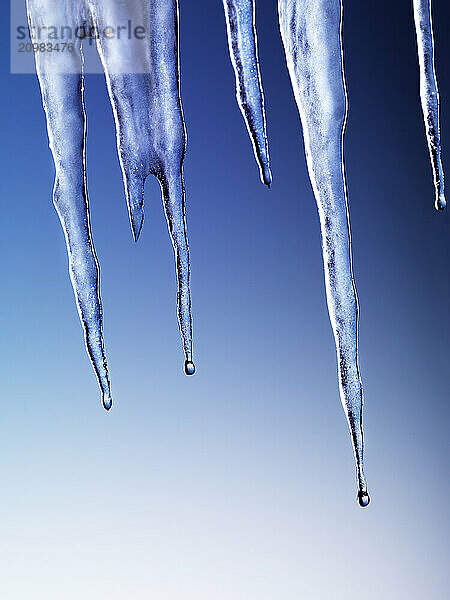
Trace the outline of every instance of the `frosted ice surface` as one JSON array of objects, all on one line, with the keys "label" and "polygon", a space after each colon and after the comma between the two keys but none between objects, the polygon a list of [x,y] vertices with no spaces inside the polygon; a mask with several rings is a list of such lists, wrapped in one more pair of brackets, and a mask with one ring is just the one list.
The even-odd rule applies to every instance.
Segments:
[{"label": "frosted ice surface", "polygon": [[[125,3],[112,0],[27,0],[27,10],[32,31],[48,32],[50,27],[69,27],[73,33],[80,27],[95,39],[105,73],[116,124],[118,147],[133,235],[137,241],[142,226],[144,211],[144,181],[150,173],[160,181],[164,206],[175,255],[178,286],[178,314],[185,356],[185,373],[193,374],[195,369],[192,359],[192,335],[189,251],[186,232],[183,169],[186,139],[180,94],[178,24],[178,0],[129,0]],[[65,233],[69,258],[69,269],[88,350],[101,390],[103,405],[109,410],[112,402],[102,329],[102,312],[99,288],[99,269],[92,240],[86,182],[86,116],[84,106],[83,41],[75,38],[72,52],[35,52],[36,65],[47,121],[50,146],[56,167],[54,202]],[[129,22],[145,30],[145,35],[123,35],[111,38],[109,28]],[[41,37],[40,42],[52,41]]]}]

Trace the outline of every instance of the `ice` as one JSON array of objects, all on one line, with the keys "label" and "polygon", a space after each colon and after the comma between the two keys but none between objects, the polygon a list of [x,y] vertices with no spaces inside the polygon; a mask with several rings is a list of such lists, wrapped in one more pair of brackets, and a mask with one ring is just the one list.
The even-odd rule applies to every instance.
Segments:
[{"label": "ice", "polygon": [[436,209],[441,210],[445,208],[446,204],[444,189],[444,177],[441,159],[440,129],[439,120],[439,96],[435,71],[433,30],[431,6],[431,0],[413,0],[414,16],[417,40],[420,74],[420,93],[423,113],[436,194],[435,205]]},{"label": "ice", "polygon": [[[348,420],[356,460],[359,504],[364,507],[370,502],[363,468],[363,439],[362,420],[363,392],[358,363],[358,302],[352,268],[351,241],[343,153],[343,138],[347,116],[347,100],[343,64],[342,33],[342,0],[279,0],[279,23],[291,81],[302,124],[305,149],[309,173],[320,216],[326,289],[329,312],[337,349],[339,383],[341,400]],[[230,53],[236,76],[237,98],[254,146],[255,154],[260,165],[262,180],[270,185],[271,175],[269,170],[264,99],[258,62],[254,0],[223,0],[227,24]]]},{"label": "ice", "polygon": [[[183,168],[186,140],[180,93],[179,63],[178,0],[64,0],[28,0],[27,6],[31,30],[69,27],[74,31],[81,28],[95,41],[105,74],[116,125],[117,143],[133,237],[138,240],[144,219],[144,181],[150,173],[160,181],[164,207],[174,250],[178,285],[178,314],[185,357],[185,374],[193,375],[189,251],[186,231]],[[342,33],[342,0],[278,0],[279,22],[288,68],[301,121],[308,169],[320,217],[327,302],[336,344],[340,395],[349,424],[356,462],[359,504],[364,507],[370,502],[363,468],[363,435],[362,424],[363,392],[358,363],[358,302],[352,268],[351,241],[343,151],[343,140],[347,116],[347,98],[343,62]],[[84,105],[83,41],[75,38],[71,52],[35,52],[36,64],[47,121],[49,138],[56,169],[54,202],[65,233],[69,259],[69,270],[85,335],[87,349],[99,383],[105,408],[110,409],[112,402],[102,331],[102,312],[99,288],[99,268],[92,240],[86,179],[86,117]],[[235,74],[237,99],[251,139],[263,182],[269,186],[273,178],[270,168],[263,92],[258,57],[254,0],[223,0],[228,36],[229,51]],[[439,98],[434,67],[434,47],[430,0],[413,0],[419,59],[421,99],[436,191],[436,208],[444,209],[445,202],[439,128]],[[144,37],[99,35],[110,30],[111,24],[133,23],[147,33]]]},{"label": "ice", "polygon": [[[48,28],[85,28],[95,39],[104,69],[116,124],[118,148],[133,234],[137,241],[142,226],[144,210],[144,181],[150,173],[160,181],[164,207],[175,255],[178,286],[178,314],[185,356],[185,373],[193,374],[195,369],[192,359],[192,334],[189,251],[186,231],[183,168],[186,140],[180,93],[178,25],[178,0],[130,0],[126,4],[108,0],[28,0],[27,7],[30,27],[34,32]],[[87,349],[101,390],[104,408],[110,409],[112,402],[102,329],[102,311],[99,288],[99,268],[92,241],[86,180],[86,115],[84,107],[84,89],[82,39],[74,39],[72,52],[35,52],[36,65],[47,121],[48,133],[56,171],[53,199],[65,233],[69,259],[69,271],[85,336]],[[130,21],[148,32],[144,40],[123,35],[114,39],[98,34],[113,24],[121,24]]]},{"label": "ice", "polygon": [[358,489],[358,499],[361,506],[367,506],[369,499],[363,467],[363,439],[362,420],[363,392],[358,363],[358,303],[352,268],[350,229],[343,152],[343,138],[347,116],[347,97],[343,66],[342,33],[342,9],[341,0],[279,0],[279,23],[291,81],[302,124],[308,170],[319,212],[322,236],[322,246],[328,309],[336,343],[340,396],[349,424],[356,462]]},{"label": "ice", "polygon": [[[178,5],[176,0],[129,0],[126,4],[108,0],[79,0],[74,2],[53,0],[28,0],[29,25],[33,31],[50,27],[80,29],[95,40],[104,71],[116,124],[117,142],[132,230],[135,240],[139,238],[144,216],[144,181],[150,173],[160,181],[164,206],[174,249],[178,284],[178,313],[184,349],[186,374],[193,375],[189,251],[186,233],[183,169],[186,137],[180,97],[178,23]],[[356,457],[360,504],[365,507],[369,501],[363,470],[362,388],[358,364],[358,305],[352,272],[351,249],[342,144],[347,111],[347,100],[343,70],[341,34],[341,2],[337,0],[279,0],[280,26],[292,83],[302,123],[308,167],[320,215],[328,306],[337,348],[341,399],[348,418]],[[66,236],[70,274],[85,335],[87,349],[100,385],[104,407],[110,409],[112,402],[102,331],[102,312],[99,289],[99,269],[91,236],[86,178],[86,118],[84,103],[83,41],[75,38],[71,52],[36,52],[36,66],[46,113],[50,143],[56,169],[54,200]],[[249,132],[264,183],[271,184],[263,94],[258,61],[254,0],[223,0],[227,25],[230,54],[236,77],[237,98]],[[148,34],[144,39],[133,36],[111,37],[98,32],[109,32],[111,24],[136,23]]]},{"label": "ice", "polygon": [[259,165],[262,182],[269,186],[273,180],[270,168],[264,104],[264,98],[258,59],[258,48],[255,21],[255,0],[223,0],[227,27],[229,51],[236,78],[236,93],[239,106],[246,123],[253,146],[256,159]]}]

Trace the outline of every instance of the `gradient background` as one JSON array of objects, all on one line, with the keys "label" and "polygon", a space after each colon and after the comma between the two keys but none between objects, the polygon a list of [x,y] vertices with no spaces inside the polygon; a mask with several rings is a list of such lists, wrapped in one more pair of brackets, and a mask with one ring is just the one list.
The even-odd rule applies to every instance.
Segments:
[{"label": "gradient background", "polygon": [[[450,239],[449,214],[434,212],[432,183],[418,94],[418,71],[410,0],[345,4],[345,52],[350,101],[346,149],[356,276],[361,306],[360,350],[365,392],[366,472],[373,504],[365,511],[358,508],[350,437],[338,396],[335,351],[325,302],[318,218],[306,170],[299,124],[276,23],[276,3],[259,0],[257,17],[274,179],[270,192],[260,184],[249,141],[234,98],[234,79],[228,57],[221,2],[181,1],[183,99],[189,138],[185,167],[191,252],[196,376],[185,378],[176,314],[173,259],[156,180],[146,182],[146,221],[139,245],[132,243],[116,149],[112,114],[102,76],[87,77],[89,191],[96,248],[101,265],[105,331],[115,404],[110,414],[101,409],[96,382],[86,354],[68,275],[63,234],[51,202],[53,169],[36,77],[9,75],[9,39],[2,35],[1,190],[3,199],[0,265],[3,283],[1,319],[0,552],[0,595],[7,600],[111,599],[156,600],[442,599],[449,594],[448,508],[450,288],[448,274]],[[450,173],[450,9],[444,0],[434,2],[444,159]]]}]

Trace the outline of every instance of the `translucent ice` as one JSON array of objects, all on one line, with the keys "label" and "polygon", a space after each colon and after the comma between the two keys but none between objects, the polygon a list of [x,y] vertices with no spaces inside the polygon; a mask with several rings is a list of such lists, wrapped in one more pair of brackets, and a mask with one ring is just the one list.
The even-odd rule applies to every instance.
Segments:
[{"label": "translucent ice", "polygon": [[327,299],[330,317],[336,343],[341,400],[349,423],[357,467],[358,499],[361,506],[367,506],[369,499],[363,468],[363,442],[362,419],[363,392],[358,363],[358,303],[352,269],[350,230],[343,153],[343,138],[347,116],[347,98],[343,66],[342,39],[342,11],[341,0],[279,0],[279,22],[290,76],[302,124],[307,164],[320,218]]},{"label": "translucent ice", "polygon": [[255,21],[255,0],[223,0],[227,26],[229,50],[236,78],[236,93],[239,106],[246,123],[253,146],[256,159],[259,165],[262,181],[270,187],[272,176],[270,169],[264,105],[264,99],[258,59],[258,51]]},{"label": "translucent ice", "polygon": [[[370,502],[363,469],[363,442],[362,419],[363,392],[358,363],[358,303],[352,268],[350,231],[343,154],[343,138],[347,114],[347,101],[343,65],[342,38],[342,0],[279,0],[279,21],[289,72],[302,124],[308,169],[320,216],[326,288],[329,312],[336,343],[341,400],[349,423],[356,461],[359,504],[365,508]],[[255,23],[255,8],[253,0],[223,0],[228,29],[229,49],[236,76],[237,98],[246,122],[260,166],[263,181],[270,185],[271,175],[268,166],[268,156],[263,94],[258,62]]]},{"label": "translucent ice", "polygon": [[[36,64],[47,120],[49,137],[56,168],[54,202],[64,229],[69,257],[69,269],[89,353],[102,393],[103,404],[108,410],[112,402],[102,331],[102,314],[99,290],[99,269],[91,237],[86,180],[86,116],[84,107],[83,36],[95,39],[105,74],[116,124],[118,148],[133,235],[138,240],[144,217],[144,181],[149,174],[156,176],[161,184],[164,205],[175,254],[178,285],[178,312],[185,356],[185,373],[193,375],[189,251],[186,233],[183,164],[186,139],[180,95],[178,44],[178,0],[65,0],[28,0],[30,27],[33,32],[68,27],[74,32],[82,29],[86,34],[74,39],[71,52],[36,52]],[[293,89],[302,124],[308,169],[320,217],[327,298],[330,317],[336,343],[341,400],[349,423],[356,461],[359,504],[364,507],[369,501],[363,467],[363,442],[362,419],[363,393],[358,363],[358,303],[352,270],[351,243],[343,151],[343,139],[347,115],[347,99],[343,63],[342,36],[342,0],[278,0],[280,28]],[[270,186],[271,180],[263,93],[258,58],[254,0],[223,0],[228,34],[229,50],[236,78],[237,99],[248,129],[263,182]],[[413,0],[420,68],[421,99],[436,191],[436,207],[443,210],[445,202],[439,128],[439,100],[434,65],[434,48],[430,0]],[[146,36],[111,36],[111,24],[137,23]]]},{"label": "translucent ice", "polygon": [[[186,139],[180,95],[178,25],[178,0],[130,0],[125,3],[112,0],[28,0],[27,6],[31,32],[40,34],[39,42],[55,41],[41,37],[53,31],[70,30],[73,41],[72,51],[35,52],[36,65],[47,121],[50,146],[55,163],[56,173],[53,199],[65,233],[69,258],[69,269],[88,350],[101,390],[104,408],[109,409],[112,403],[102,330],[102,311],[99,290],[99,270],[91,235],[86,179],[86,115],[84,107],[83,35],[75,35],[80,31],[95,38],[105,73],[116,124],[118,148],[133,234],[137,241],[142,226],[144,210],[144,181],[149,174],[156,176],[161,186],[164,206],[175,255],[178,286],[178,313],[185,356],[185,372],[193,375],[191,305],[189,284],[190,270],[185,218],[185,192],[182,172]],[[117,35],[111,39],[111,26],[129,22],[141,28],[141,36]]]},{"label": "translucent ice", "polygon": [[439,120],[439,96],[435,71],[433,29],[431,7],[431,0],[413,0],[414,16],[417,40],[420,71],[420,93],[429,150],[436,194],[435,205],[436,209],[441,210],[445,208],[446,204],[444,189],[444,177],[441,159],[440,129]]}]

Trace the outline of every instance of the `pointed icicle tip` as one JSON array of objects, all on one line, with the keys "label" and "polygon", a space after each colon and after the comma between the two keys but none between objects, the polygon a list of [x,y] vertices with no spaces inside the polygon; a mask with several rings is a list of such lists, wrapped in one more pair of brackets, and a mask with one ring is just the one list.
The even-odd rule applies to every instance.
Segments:
[{"label": "pointed icicle tip", "polygon": [[185,374],[189,376],[192,375],[194,375],[195,371],[195,366],[193,362],[189,360],[186,360],[184,367]]},{"label": "pointed icicle tip", "polygon": [[110,394],[104,394],[102,397],[102,404],[105,410],[108,411],[112,408],[112,404],[113,404],[112,398]]},{"label": "pointed icicle tip", "polygon": [[144,217],[144,210],[143,206],[137,206],[130,209],[130,219],[133,236],[135,242],[137,242],[139,238],[142,228]]},{"label": "pointed icicle tip", "polygon": [[261,179],[264,184],[268,187],[270,188],[272,181],[272,175],[270,167],[268,165],[264,165],[261,169]]},{"label": "pointed icicle tip", "polygon": [[436,196],[435,206],[436,210],[441,211],[445,209],[446,207],[446,200],[444,194],[440,194]]},{"label": "pointed icicle tip", "polygon": [[370,502],[370,498],[368,492],[366,491],[361,491],[361,489],[358,493],[358,502],[360,506],[360,507],[364,508],[368,506]]}]

